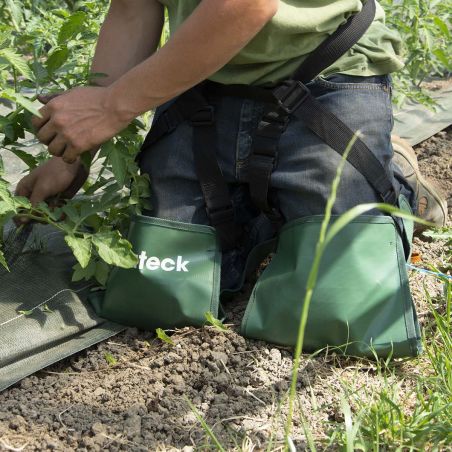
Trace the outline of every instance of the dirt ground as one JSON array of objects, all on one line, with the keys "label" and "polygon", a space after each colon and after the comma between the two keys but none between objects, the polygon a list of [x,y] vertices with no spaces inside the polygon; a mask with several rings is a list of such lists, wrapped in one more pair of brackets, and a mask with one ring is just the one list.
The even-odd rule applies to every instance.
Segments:
[{"label": "dirt ground", "polygon": [[[212,327],[179,330],[172,336],[174,346],[157,341],[151,334],[130,329],[112,339],[25,379],[20,383],[0,394],[0,450],[126,450],[130,451],[153,450],[208,450],[206,435],[186,400],[191,401],[206,420],[226,449],[260,450],[268,443],[273,432],[273,449],[282,445],[285,405],[280,403],[289,385],[292,361],[291,350],[243,338],[237,332],[249,291],[249,286],[234,300],[226,305],[230,330],[222,334]],[[364,394],[383,385],[374,364],[329,356],[303,359],[298,390],[298,401],[315,440],[320,444],[337,422],[343,421],[340,400],[345,382]],[[426,175],[436,180],[452,203],[452,128],[418,145],[419,164]],[[433,296],[441,294],[442,286],[435,278],[412,272],[411,284],[422,324],[428,314],[424,304],[424,282]],[[424,261],[445,268],[444,243],[416,238],[415,247]],[[394,384],[400,384],[403,393],[412,383],[413,363],[401,363]],[[298,407],[296,411],[294,441],[301,450],[306,443]],[[108,352],[118,361],[115,365],[109,364],[105,356]]]}]

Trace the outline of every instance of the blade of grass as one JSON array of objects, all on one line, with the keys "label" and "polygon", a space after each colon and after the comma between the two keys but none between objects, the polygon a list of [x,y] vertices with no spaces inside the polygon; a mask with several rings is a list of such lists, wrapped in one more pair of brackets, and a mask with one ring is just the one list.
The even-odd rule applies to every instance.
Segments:
[{"label": "blade of grass", "polygon": [[214,433],[198,410],[188,398],[185,398],[188,405],[195,415],[197,419],[200,423],[202,427],[207,434],[211,439],[215,445],[216,449],[222,452],[226,452],[220,442],[217,438]]},{"label": "blade of grass", "polygon": [[285,431],[286,439],[286,447],[290,447],[288,441],[292,430],[293,410],[301,355],[302,351],[309,308],[314,288],[317,278],[320,264],[323,253],[325,240],[328,227],[331,217],[333,205],[334,205],[340,180],[347,157],[358,137],[358,132],[356,132],[346,149],[339,165],[333,182],[330,196],[327,201],[324,218],[321,227],[313,263],[308,278],[306,290],[303,302],[303,308],[301,313],[294,358],[291,383],[289,394],[289,405]]}]

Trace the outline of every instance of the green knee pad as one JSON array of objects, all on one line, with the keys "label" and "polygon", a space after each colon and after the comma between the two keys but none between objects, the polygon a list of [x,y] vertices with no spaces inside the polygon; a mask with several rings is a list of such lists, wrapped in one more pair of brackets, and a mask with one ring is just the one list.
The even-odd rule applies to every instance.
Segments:
[{"label": "green knee pad", "polygon": [[[304,351],[313,352],[328,347],[337,349],[339,353],[358,356],[401,357],[415,356],[421,351],[419,326],[410,293],[403,245],[392,218],[388,216],[361,216],[345,227],[328,245],[322,259],[316,286],[313,293],[304,340]],[[244,336],[293,347],[296,343],[308,276],[313,261],[323,216],[313,216],[288,223],[281,230],[276,254],[256,284],[243,320],[242,329]]]},{"label": "green knee pad", "polygon": [[216,318],[218,314],[220,279],[221,255],[215,230],[209,226],[189,224],[143,216],[138,216],[132,222],[128,238],[139,257],[139,263],[135,269],[114,268],[109,278],[106,291],[93,294],[90,299],[98,315],[122,324],[149,330],[201,325],[205,322],[205,314],[210,311]]}]

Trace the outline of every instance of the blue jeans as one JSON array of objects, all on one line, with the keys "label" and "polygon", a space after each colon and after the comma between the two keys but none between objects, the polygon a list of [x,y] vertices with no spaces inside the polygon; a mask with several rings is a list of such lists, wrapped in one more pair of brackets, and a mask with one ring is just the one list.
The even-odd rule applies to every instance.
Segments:
[{"label": "blue jeans", "polygon": [[[273,229],[269,221],[252,205],[246,181],[247,161],[250,157],[253,133],[264,110],[264,103],[260,101],[230,97],[211,99],[214,106],[218,139],[217,159],[224,176],[229,184],[237,221],[242,224],[247,234],[247,240],[223,256],[222,288],[233,289],[240,280],[247,254],[255,245],[272,237]],[[281,137],[276,164],[271,180],[270,198],[273,204],[278,206],[286,222],[305,216],[323,214],[341,156],[310,131],[300,120],[294,117]],[[353,130],[360,130],[364,141],[388,171],[401,191],[414,206],[415,201],[413,191],[407,183],[398,168],[392,164],[393,153],[390,136],[393,125],[390,76],[360,77],[336,74],[326,78],[318,77],[307,85],[316,98]],[[195,171],[192,146],[193,132],[191,124],[185,122],[150,148],[145,149],[141,159],[141,171],[150,175],[151,183],[153,216],[190,223],[209,224],[202,192]],[[351,165],[346,162],[332,214],[340,214],[359,204],[382,201],[378,195],[363,176]],[[373,211],[369,214],[381,215],[379,211]]]}]

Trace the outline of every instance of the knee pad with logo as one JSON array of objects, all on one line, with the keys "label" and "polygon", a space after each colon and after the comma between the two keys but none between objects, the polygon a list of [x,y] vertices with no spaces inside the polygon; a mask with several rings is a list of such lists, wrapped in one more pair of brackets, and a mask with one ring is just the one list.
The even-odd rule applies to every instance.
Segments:
[{"label": "knee pad with logo", "polygon": [[216,317],[218,313],[220,282],[221,255],[214,227],[189,224],[157,218],[138,216],[132,222],[128,238],[138,256],[137,268],[129,269],[115,268],[110,275],[105,292],[92,295],[90,299],[99,315],[122,324],[133,326],[147,330],[158,328],[171,328],[192,325],[202,325],[205,321],[205,313],[210,312]]}]

